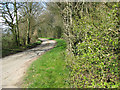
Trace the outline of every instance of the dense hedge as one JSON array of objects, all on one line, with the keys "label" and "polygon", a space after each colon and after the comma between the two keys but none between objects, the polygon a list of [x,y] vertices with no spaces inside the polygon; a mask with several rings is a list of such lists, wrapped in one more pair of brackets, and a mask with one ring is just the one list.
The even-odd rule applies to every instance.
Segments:
[{"label": "dense hedge", "polygon": [[67,3],[65,4],[64,5],[64,9],[62,9],[63,13],[62,13],[64,21],[65,29],[64,36],[67,42],[68,47],[66,55],[66,59],[70,68],[71,72],[70,77],[71,75],[71,87],[75,87],[80,88],[82,87],[87,88],[91,87],[100,88],[115,88],[119,87],[120,84],[119,79],[119,68],[118,63],[119,45],[118,40],[119,34],[118,36],[120,17],[119,19],[120,12],[119,7],[120,9],[120,4],[118,3]]}]

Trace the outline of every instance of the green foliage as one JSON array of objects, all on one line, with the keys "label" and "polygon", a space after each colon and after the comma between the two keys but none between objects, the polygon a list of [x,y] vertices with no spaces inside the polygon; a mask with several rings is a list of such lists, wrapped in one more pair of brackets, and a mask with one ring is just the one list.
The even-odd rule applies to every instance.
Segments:
[{"label": "green foliage", "polygon": [[43,12],[39,17],[39,21],[41,21],[39,25],[38,33],[38,37],[42,37],[53,38],[57,38],[55,39],[59,38],[57,39],[61,38],[63,30],[63,24],[62,19],[60,15],[60,12],[58,8],[55,3],[47,2],[46,6],[47,6],[45,11],[43,11]]},{"label": "green foliage", "polygon": [[35,61],[32,64],[28,70],[26,76],[24,80],[24,85],[23,85],[24,87],[33,88],[64,88],[69,87],[68,81],[69,73],[68,69],[66,68],[66,64],[64,54],[64,52],[66,48],[66,44],[64,40],[59,39],[55,39],[57,42],[57,44],[55,48],[49,51],[43,55]]},{"label": "green foliage", "polygon": [[16,46],[16,44],[13,38],[13,36],[8,33],[7,34],[3,34],[2,37],[2,48],[4,49],[7,48],[5,49],[11,48],[15,46]]},{"label": "green foliage", "polygon": [[[72,3],[68,3],[64,10],[65,11],[63,16],[68,18],[63,22],[67,24],[67,28],[65,28],[65,38],[67,42],[67,48],[66,59],[71,70],[71,75],[70,73],[72,87],[81,88],[108,88],[117,88],[120,84],[119,79],[118,52],[119,54],[118,41],[118,33],[119,27],[118,29],[119,22],[117,13],[120,6],[118,3]],[[69,24],[71,19],[73,24]],[[66,10],[69,14],[65,14]],[[72,16],[72,17],[69,16],[73,15]],[[69,23],[66,22],[68,21]]]},{"label": "green foliage", "polygon": [[41,44],[41,41],[38,41],[31,44],[21,46],[17,46],[14,41],[12,35],[6,34],[8,35],[4,35],[2,38],[2,57],[3,57],[13,54],[24,51],[24,50],[31,49],[31,48],[36,47],[36,46]]}]

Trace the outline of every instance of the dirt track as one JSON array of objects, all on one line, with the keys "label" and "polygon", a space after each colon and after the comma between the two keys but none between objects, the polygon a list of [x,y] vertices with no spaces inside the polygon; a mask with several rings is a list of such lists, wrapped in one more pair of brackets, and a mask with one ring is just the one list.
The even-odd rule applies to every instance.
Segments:
[{"label": "dirt track", "polygon": [[1,61],[0,59],[0,66],[2,63],[2,88],[20,88],[21,86],[20,87],[24,74],[25,76],[25,73],[29,65],[41,55],[45,53],[47,51],[51,49],[55,46],[56,42],[57,41],[52,40],[42,39],[41,38],[39,39],[43,41],[42,44],[34,48],[27,50],[23,52],[18,53],[13,55],[8,56],[4,58],[3,57]]}]

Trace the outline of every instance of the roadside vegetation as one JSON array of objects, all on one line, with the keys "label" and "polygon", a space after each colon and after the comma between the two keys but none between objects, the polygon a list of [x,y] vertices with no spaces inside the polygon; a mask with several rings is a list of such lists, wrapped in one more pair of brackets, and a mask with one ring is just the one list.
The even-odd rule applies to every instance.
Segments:
[{"label": "roadside vegetation", "polygon": [[[38,41],[31,44],[20,46],[15,46],[13,43],[13,41],[8,39],[10,41],[3,41],[2,45],[4,45],[4,47],[6,46],[6,48],[5,48],[2,49],[2,57],[3,57],[13,54],[20,52],[22,52],[28,49],[34,48],[35,47],[41,44],[41,41]],[[10,43],[7,43],[8,42]],[[14,45],[11,45],[12,44]],[[9,46],[9,47],[8,48],[8,46]]]},{"label": "roadside vegetation", "polygon": [[62,15],[65,28],[64,31],[64,39],[66,40],[67,44],[67,48],[66,59],[68,62],[68,66],[70,67],[71,87],[76,88],[118,88],[120,85],[120,72],[119,74],[120,68],[119,69],[120,57],[119,55],[120,51],[119,35],[120,31],[120,3],[118,2],[73,2],[75,3],[69,2],[65,2],[67,3],[57,3],[62,11]]},{"label": "roadside vegetation", "polygon": [[23,86],[29,88],[65,88],[70,87],[69,84],[69,71],[67,67],[66,69],[66,64],[64,55],[66,47],[66,44],[64,40],[60,39],[54,39],[57,41],[57,45],[51,50],[45,53],[44,55],[40,56],[40,58],[33,62],[28,70],[24,80],[24,82]]}]

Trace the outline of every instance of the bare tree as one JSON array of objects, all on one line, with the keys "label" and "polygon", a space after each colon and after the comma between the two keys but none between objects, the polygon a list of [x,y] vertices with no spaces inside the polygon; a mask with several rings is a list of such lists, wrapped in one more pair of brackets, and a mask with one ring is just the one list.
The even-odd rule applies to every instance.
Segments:
[{"label": "bare tree", "polygon": [[13,35],[17,46],[21,45],[20,44],[19,35],[18,19],[18,12],[17,12],[19,7],[18,6],[20,5],[17,5],[16,0],[13,1],[15,2],[9,2],[1,3],[2,5],[2,16],[4,20],[4,23],[10,27],[10,31],[11,31]]},{"label": "bare tree", "polygon": [[22,6],[20,13],[21,11],[22,17],[22,18],[21,22],[24,23],[26,22],[27,26],[26,37],[26,44],[29,44],[31,40],[31,39],[30,35],[32,34],[33,31],[31,30],[38,25],[40,24],[37,22],[38,21],[34,19],[38,18],[41,13],[43,7],[41,3],[39,2],[40,3],[32,2],[26,2],[24,3],[23,4],[23,8]]}]

